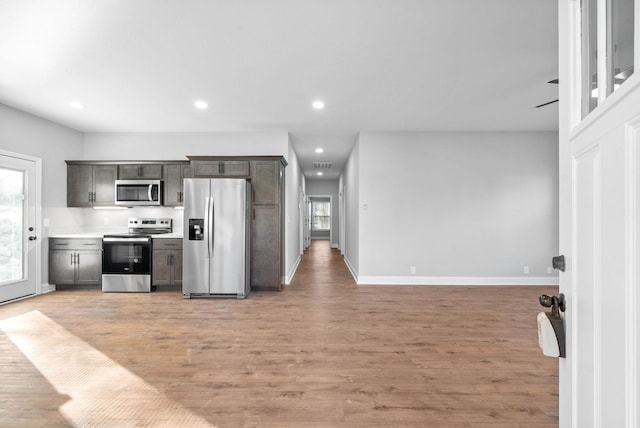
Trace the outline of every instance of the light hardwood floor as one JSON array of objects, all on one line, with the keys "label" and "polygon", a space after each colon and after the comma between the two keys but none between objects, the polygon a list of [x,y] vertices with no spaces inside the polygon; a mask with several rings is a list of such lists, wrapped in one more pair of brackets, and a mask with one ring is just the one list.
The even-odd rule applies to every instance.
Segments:
[{"label": "light hardwood floor", "polygon": [[303,257],[292,284],[280,292],[255,292],[248,299],[184,300],[178,291],[144,294],[104,294],[98,291],[61,291],[0,306],[0,427],[76,426],[191,426],[250,427],[256,426],[321,427],[398,426],[443,427],[555,427],[558,423],[558,360],[542,356],[537,346],[536,313],[542,310],[536,300],[541,293],[557,293],[555,287],[356,286],[337,250],[331,250],[325,241],[316,241]]}]

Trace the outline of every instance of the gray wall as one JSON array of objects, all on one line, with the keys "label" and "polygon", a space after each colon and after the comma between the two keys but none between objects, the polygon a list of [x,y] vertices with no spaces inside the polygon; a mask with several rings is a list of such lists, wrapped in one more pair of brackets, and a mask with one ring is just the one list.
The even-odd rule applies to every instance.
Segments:
[{"label": "gray wall", "polygon": [[360,155],[360,135],[354,145],[346,165],[341,175],[339,187],[343,193],[343,202],[345,207],[344,232],[345,239],[343,253],[345,261],[351,272],[356,278],[358,277],[359,261],[359,237],[360,233],[359,220],[359,191],[360,183],[359,179]]},{"label": "gray wall", "polygon": [[[358,192],[359,240],[358,279],[360,283],[453,283],[502,284],[557,283],[557,274],[547,272],[551,258],[557,253],[558,231],[558,192],[557,133],[361,133],[359,143],[359,187]],[[530,273],[523,273],[526,265]]]},{"label": "gray wall", "polygon": [[48,251],[47,238],[50,230],[63,229],[70,231],[76,231],[82,228],[82,211],[66,208],[66,159],[81,158],[83,149],[83,135],[79,132],[10,107],[0,104],[0,150],[36,157],[42,159],[42,218],[48,220],[50,224],[50,229],[39,225],[39,230],[37,244],[41,247],[42,273],[42,283],[46,284],[48,280]]},{"label": "gray wall", "polygon": [[304,186],[304,177],[300,168],[297,156],[291,142],[289,140],[289,163],[285,171],[285,184],[286,188],[285,207],[285,219],[286,223],[285,232],[285,284],[290,284],[300,259],[303,249],[301,248],[300,225],[301,220],[300,215],[300,204],[305,203],[300,198],[300,193]]},{"label": "gray wall", "polygon": [[[306,181],[307,197],[320,196],[331,196],[331,200],[332,204],[331,209],[331,246],[338,249],[340,228],[339,221],[339,180],[310,179]],[[316,238],[323,237],[328,238],[328,232],[312,232],[312,238]]]}]

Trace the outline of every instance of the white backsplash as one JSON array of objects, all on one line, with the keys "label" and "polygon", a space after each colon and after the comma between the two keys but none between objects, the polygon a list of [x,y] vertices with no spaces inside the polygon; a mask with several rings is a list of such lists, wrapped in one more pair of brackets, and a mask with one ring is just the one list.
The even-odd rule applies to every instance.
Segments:
[{"label": "white backsplash", "polygon": [[81,212],[82,224],[77,227],[64,227],[65,230],[58,230],[58,228],[51,227],[50,233],[81,233],[85,232],[110,233],[128,232],[128,219],[133,217],[138,218],[172,218],[173,233],[178,233],[182,232],[183,218],[183,210],[179,209],[164,207],[134,207],[134,208],[111,210],[107,210],[87,208],[67,208],[71,212]]}]

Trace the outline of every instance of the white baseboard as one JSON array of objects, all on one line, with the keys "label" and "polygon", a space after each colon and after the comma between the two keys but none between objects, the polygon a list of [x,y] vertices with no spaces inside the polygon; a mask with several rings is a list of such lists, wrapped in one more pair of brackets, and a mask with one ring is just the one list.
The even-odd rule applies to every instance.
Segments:
[{"label": "white baseboard", "polygon": [[330,247],[336,249],[338,249],[338,244],[331,244]]},{"label": "white baseboard", "polygon": [[290,270],[285,277],[285,282],[284,280],[285,285],[289,285],[291,282],[296,272],[297,268],[300,263],[301,259],[301,256],[299,255],[296,261],[293,266]]},{"label": "white baseboard", "polygon": [[541,277],[433,277],[399,276],[395,277],[385,276],[360,276],[355,278],[358,285],[474,285],[483,286],[496,285],[500,286],[505,285],[533,285],[548,286],[559,285],[559,279],[557,276]]},{"label": "white baseboard", "polygon": [[55,284],[43,283],[41,286],[41,294],[44,294],[52,292],[57,290],[56,289]]},{"label": "white baseboard", "polygon": [[348,258],[345,256],[344,255],[343,259],[348,269],[352,275],[357,284],[358,282],[358,276],[357,271],[352,265]]}]

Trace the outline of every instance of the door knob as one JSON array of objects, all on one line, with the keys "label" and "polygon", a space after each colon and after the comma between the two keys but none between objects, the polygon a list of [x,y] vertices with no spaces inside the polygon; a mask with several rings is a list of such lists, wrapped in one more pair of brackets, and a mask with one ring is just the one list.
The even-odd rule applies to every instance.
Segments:
[{"label": "door knob", "polygon": [[31,236],[27,239],[29,239],[29,241],[33,241],[37,239],[37,237],[35,236]]},{"label": "door knob", "polygon": [[564,312],[566,310],[565,297],[563,293],[560,293],[558,296],[540,295],[539,300],[540,304],[544,307],[552,308],[552,313],[558,317],[560,311]]},{"label": "door knob", "polygon": [[553,257],[552,260],[552,265],[554,269],[557,269],[563,272],[564,272],[566,268],[566,264],[564,255],[558,255],[560,256]]}]

